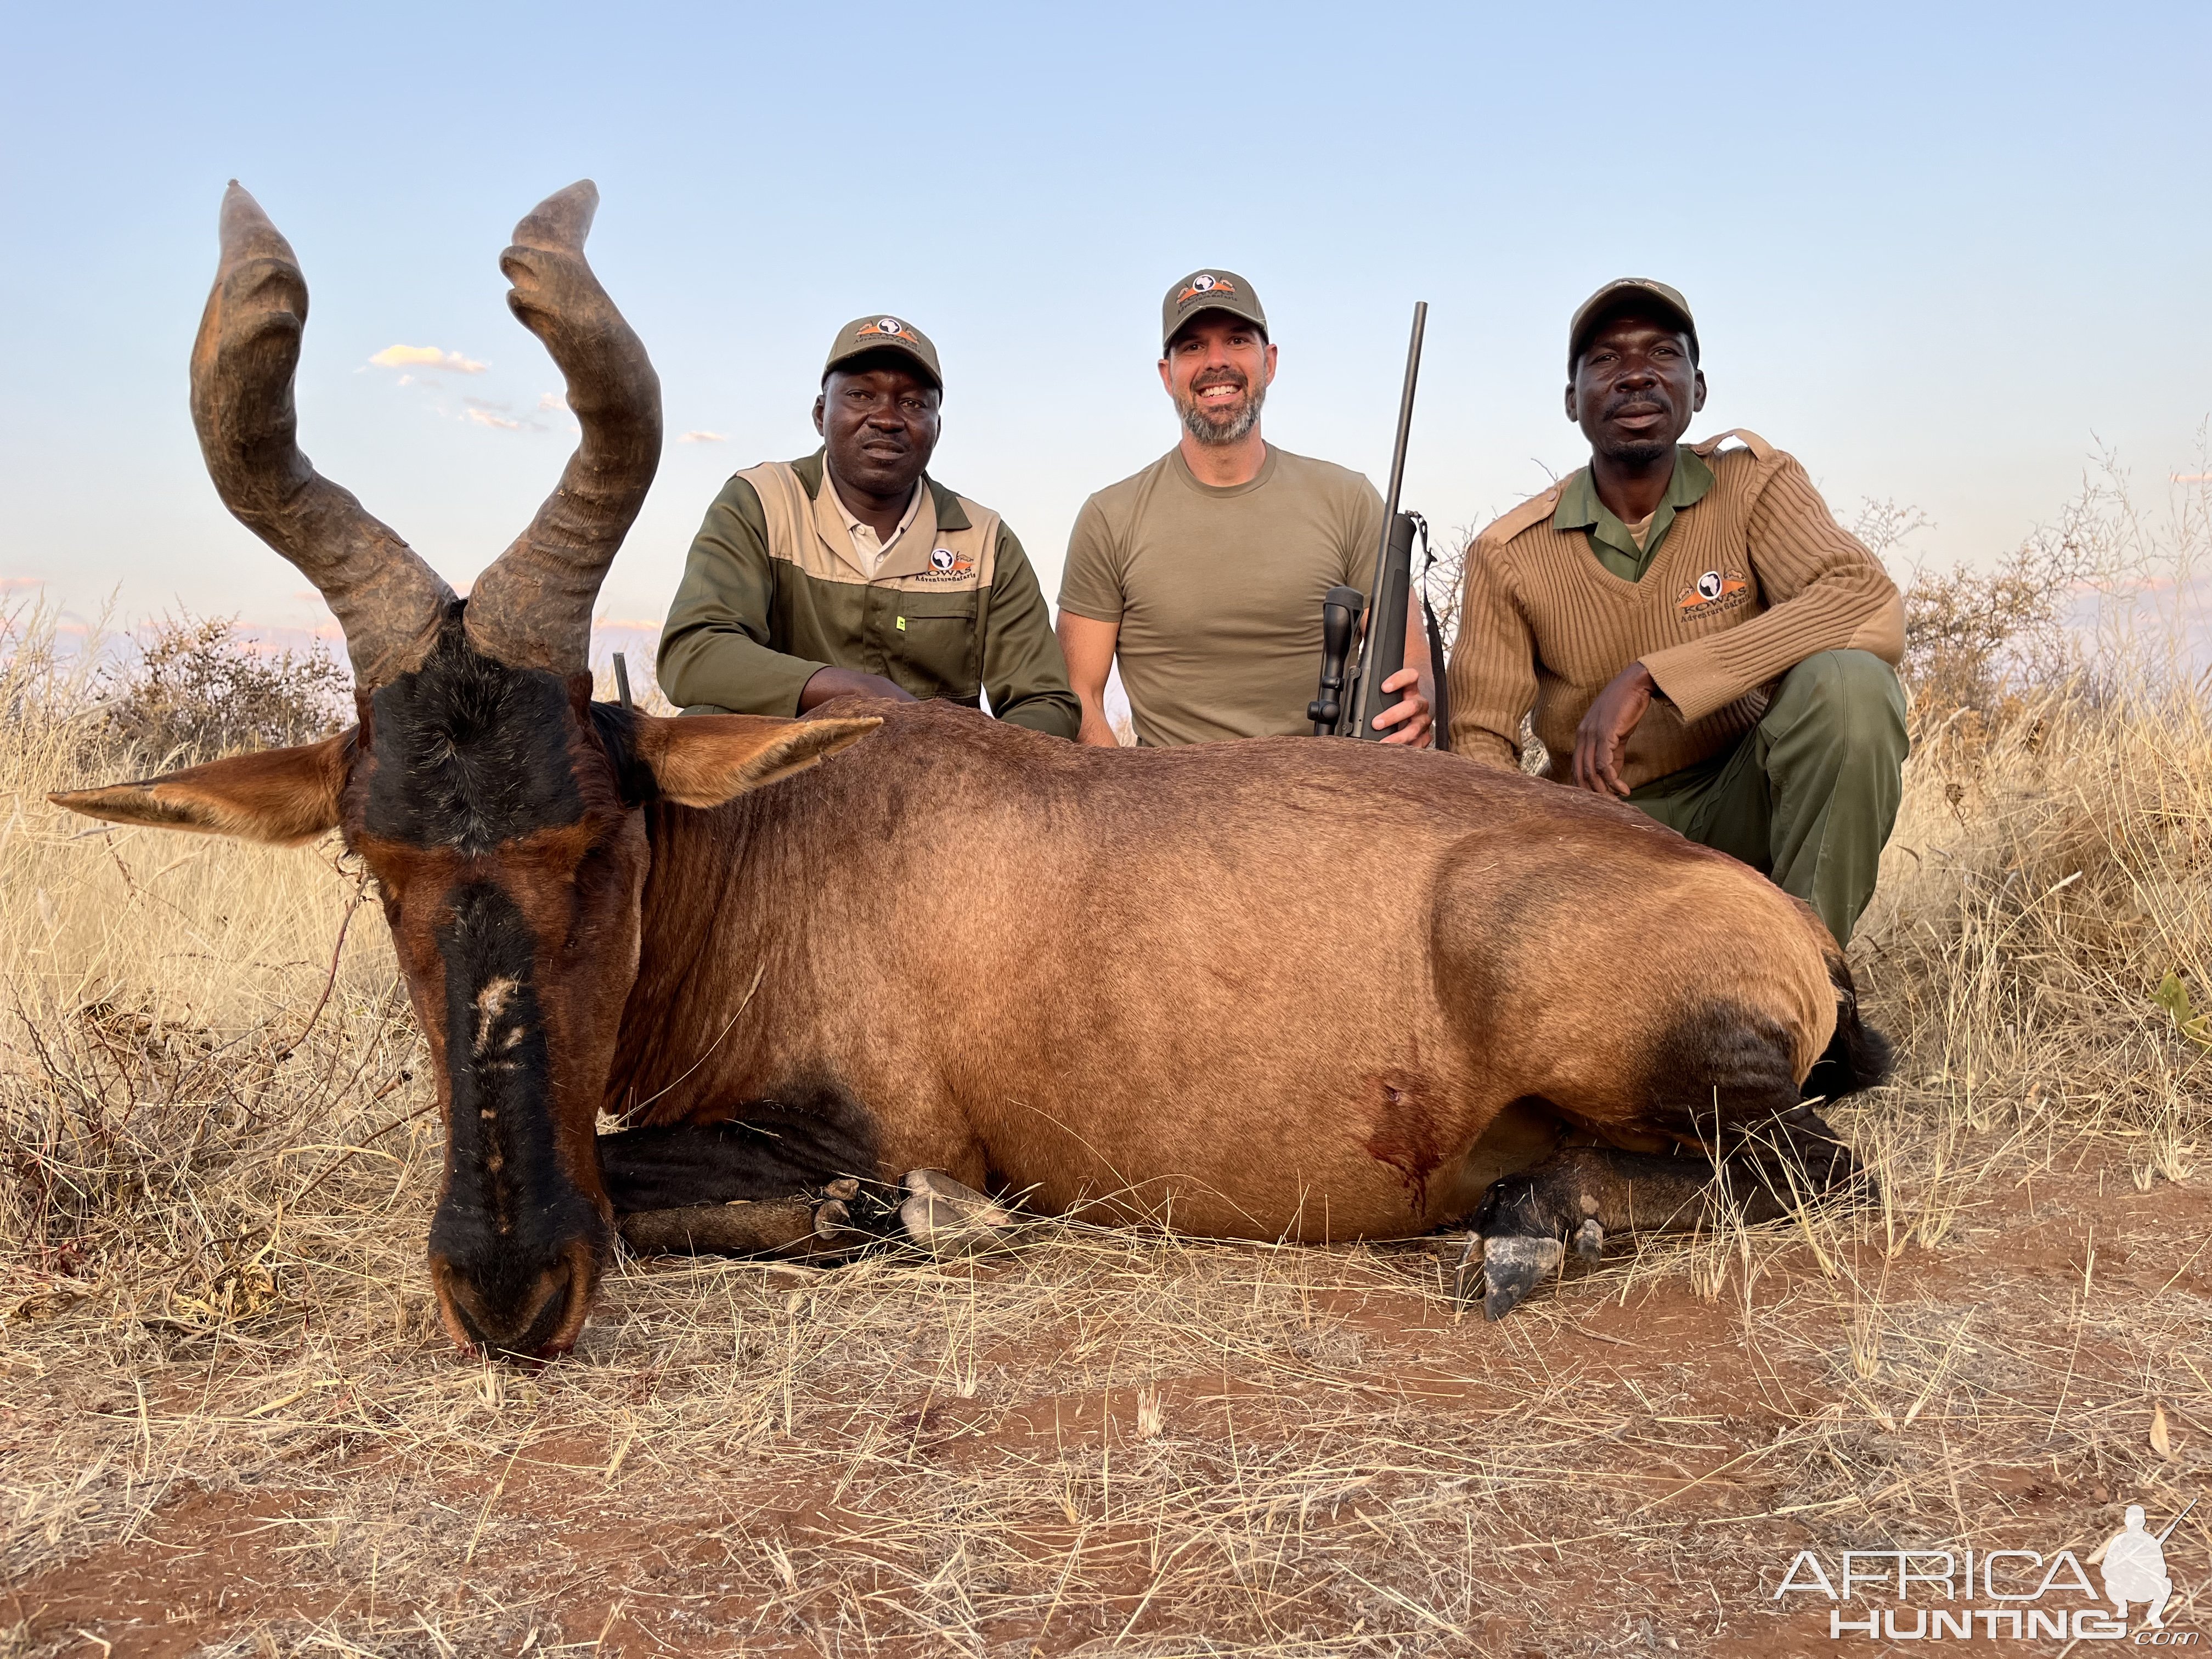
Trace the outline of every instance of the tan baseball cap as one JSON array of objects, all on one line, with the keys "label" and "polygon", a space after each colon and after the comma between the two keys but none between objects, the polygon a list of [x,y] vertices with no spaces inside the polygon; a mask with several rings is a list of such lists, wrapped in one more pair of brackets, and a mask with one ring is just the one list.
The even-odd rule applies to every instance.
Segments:
[{"label": "tan baseball cap", "polygon": [[914,358],[941,391],[945,381],[934,343],[915,326],[898,317],[885,313],[855,319],[839,330],[824,365],[823,377],[845,362],[872,352],[886,350],[899,352]]},{"label": "tan baseball cap", "polygon": [[1698,343],[1693,316],[1685,298],[1676,289],[1652,279],[1625,276],[1606,283],[1581,305],[1573,314],[1570,328],[1569,368],[1571,374],[1589,335],[1607,316],[1632,304],[1649,305],[1674,316],[1690,338],[1692,362],[1698,361]]},{"label": "tan baseball cap", "polygon": [[1194,271],[1168,289],[1163,305],[1163,349],[1191,318],[1206,310],[1221,310],[1255,324],[1265,332],[1267,328],[1267,317],[1250,283],[1237,274],[1217,267]]}]

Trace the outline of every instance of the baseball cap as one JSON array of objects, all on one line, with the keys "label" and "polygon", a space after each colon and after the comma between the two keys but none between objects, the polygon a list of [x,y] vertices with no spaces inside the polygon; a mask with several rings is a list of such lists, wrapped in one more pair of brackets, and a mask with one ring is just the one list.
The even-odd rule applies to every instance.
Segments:
[{"label": "baseball cap", "polygon": [[1221,310],[1257,325],[1264,333],[1267,328],[1267,317],[1250,283],[1235,273],[1217,267],[1195,270],[1169,288],[1163,303],[1163,349],[1191,318],[1206,310]]},{"label": "baseball cap", "polygon": [[886,350],[900,352],[914,359],[941,391],[944,380],[934,343],[911,324],[893,314],[879,313],[859,318],[843,325],[837,332],[824,365],[823,376],[847,362],[872,352]]},{"label": "baseball cap", "polygon": [[1571,321],[1569,364],[1571,374],[1591,332],[1610,315],[1632,305],[1649,305],[1675,318],[1690,337],[1692,362],[1698,361],[1698,343],[1693,317],[1685,297],[1673,287],[1649,278],[1622,277],[1604,284],[1577,309]]}]

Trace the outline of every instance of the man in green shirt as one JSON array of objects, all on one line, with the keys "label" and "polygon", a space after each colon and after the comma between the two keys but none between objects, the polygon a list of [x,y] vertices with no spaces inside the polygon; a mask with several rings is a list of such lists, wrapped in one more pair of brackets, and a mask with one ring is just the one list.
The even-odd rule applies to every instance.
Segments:
[{"label": "man in green shirt", "polygon": [[[1217,266],[1172,284],[1163,301],[1161,378],[1184,427],[1177,446],[1142,471],[1090,497],[1072,532],[1060,596],[1059,635],[1083,710],[1082,742],[1109,746],[1117,740],[1103,709],[1108,672],[1118,664],[1139,744],[1146,747],[1311,732],[1306,711],[1319,681],[1323,597],[1333,586],[1369,586],[1382,533],[1383,502],[1369,481],[1352,470],[1280,449],[1261,437],[1260,412],[1278,360],[1263,312],[1249,281]],[[1427,745],[1431,676],[1419,599],[1410,602],[1404,668],[1382,687],[1401,698],[1376,720],[1388,744]]]},{"label": "man in green shirt", "polygon": [[687,711],[793,715],[840,696],[949,700],[978,707],[984,691],[997,718],[1065,738],[1076,736],[1080,713],[1037,581],[1018,539],[994,513],[940,485],[925,471],[939,435],[942,377],[934,345],[909,323],[886,314],[848,323],[832,343],[813,416],[824,446],[803,460],[764,464],[734,475],[713,503],[694,542],[661,638],[657,669],[664,691]]}]

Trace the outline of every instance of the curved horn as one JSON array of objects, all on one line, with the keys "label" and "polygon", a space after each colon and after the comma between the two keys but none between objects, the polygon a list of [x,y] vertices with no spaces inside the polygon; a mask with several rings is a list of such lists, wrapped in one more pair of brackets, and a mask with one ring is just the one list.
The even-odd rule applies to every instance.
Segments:
[{"label": "curved horn", "polygon": [[478,579],[463,616],[467,635],[477,651],[510,666],[542,668],[565,675],[587,671],[592,617],[599,584],[653,481],[661,448],[660,385],[642,344],[601,287],[582,253],[599,200],[595,185],[584,179],[546,199],[519,224],[500,264],[512,283],[509,307],[541,340],[566,378],[568,403],[581,428],[581,439],[556,488],[525,532]]},{"label": "curved horn", "polygon": [[221,499],[234,515],[295,566],[319,590],[342,625],[358,686],[370,690],[418,665],[431,647],[453,592],[395,532],[368,513],[351,493],[322,477],[297,446],[293,384],[308,307],[307,288],[293,251],[252,196],[233,179],[222,200],[219,268],[194,346],[191,368],[191,410],[205,462]]}]

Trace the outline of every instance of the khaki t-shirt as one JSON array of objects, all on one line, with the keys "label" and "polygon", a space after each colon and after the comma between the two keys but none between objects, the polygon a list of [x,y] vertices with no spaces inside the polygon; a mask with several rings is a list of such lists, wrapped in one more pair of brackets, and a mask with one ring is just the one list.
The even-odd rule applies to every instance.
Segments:
[{"label": "khaki t-shirt", "polygon": [[1223,488],[1200,483],[1177,449],[1135,476],[1094,494],[1080,512],[1071,537],[1059,601],[1062,611],[1119,625],[1116,653],[1139,744],[1156,746],[1247,737],[1310,734],[1305,712],[1319,685],[1323,595],[1340,583],[1365,589],[1371,580],[1383,520],[1381,496],[1360,473],[1268,446],[1260,474],[1248,484]]}]

